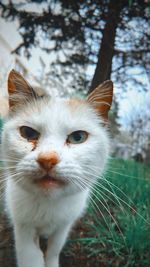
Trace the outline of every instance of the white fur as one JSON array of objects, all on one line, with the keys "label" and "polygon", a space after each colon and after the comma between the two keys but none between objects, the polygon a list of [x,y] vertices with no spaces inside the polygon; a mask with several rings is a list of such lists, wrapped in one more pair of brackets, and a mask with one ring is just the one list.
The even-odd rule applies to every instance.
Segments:
[{"label": "white fur", "polygon": [[[59,254],[66,240],[69,231],[73,224],[84,212],[91,189],[96,180],[95,175],[97,173],[101,174],[105,167],[109,151],[109,144],[107,132],[102,125],[100,119],[94,110],[87,103],[74,106],[72,106],[65,100],[53,100],[44,97],[36,101],[32,101],[21,107],[10,116],[5,123],[2,140],[3,152],[3,157],[5,161],[7,179],[6,194],[6,203],[9,214],[14,226],[16,248],[18,267],[59,267]],[[45,172],[41,169],[36,160],[39,154],[51,151],[56,151],[60,158],[60,162],[51,170],[52,174],[68,181],[68,185],[55,189],[44,190],[33,184],[33,178],[37,179],[43,176]],[[19,127],[24,125],[31,127],[39,131],[41,135],[36,149],[32,152],[32,144],[22,137],[19,132]],[[69,134],[77,130],[83,130],[89,132],[89,137],[84,143],[69,145],[65,144],[66,139]],[[48,249],[45,260],[38,246],[38,237],[44,235],[49,236]],[[13,177],[13,173],[19,174]],[[89,174],[89,168],[92,169]],[[84,182],[84,186],[80,184]]]}]

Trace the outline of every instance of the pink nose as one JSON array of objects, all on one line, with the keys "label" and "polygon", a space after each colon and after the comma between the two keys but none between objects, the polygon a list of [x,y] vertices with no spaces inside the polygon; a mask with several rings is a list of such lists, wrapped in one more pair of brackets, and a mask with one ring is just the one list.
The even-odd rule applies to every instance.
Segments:
[{"label": "pink nose", "polygon": [[59,158],[58,154],[54,151],[53,152],[47,153],[40,153],[37,159],[37,161],[42,168],[48,171],[49,170],[53,168],[51,167],[53,167],[59,162]]}]

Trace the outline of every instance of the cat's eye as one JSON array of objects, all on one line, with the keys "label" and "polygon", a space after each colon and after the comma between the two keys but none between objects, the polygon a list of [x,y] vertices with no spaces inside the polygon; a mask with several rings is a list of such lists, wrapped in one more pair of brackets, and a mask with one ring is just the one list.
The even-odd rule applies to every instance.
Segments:
[{"label": "cat's eye", "polygon": [[37,140],[38,140],[38,139],[40,135],[40,133],[32,128],[27,126],[22,126],[19,128],[21,136],[28,140],[28,141]]},{"label": "cat's eye", "polygon": [[68,134],[67,143],[70,144],[78,144],[82,143],[86,141],[88,137],[88,133],[85,131],[80,130],[72,132],[69,136]]}]

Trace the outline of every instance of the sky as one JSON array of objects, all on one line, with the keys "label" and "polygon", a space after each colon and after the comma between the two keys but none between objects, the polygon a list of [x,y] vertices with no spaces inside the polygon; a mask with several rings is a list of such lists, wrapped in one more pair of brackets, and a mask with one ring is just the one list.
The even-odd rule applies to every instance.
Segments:
[{"label": "sky", "polygon": [[[18,26],[17,22],[7,22],[1,18],[0,19],[0,33],[5,39],[10,46],[11,49],[13,50],[18,46],[22,39],[17,30]],[[34,74],[36,75],[38,74],[39,64],[40,64],[39,59],[41,57],[47,66],[49,63],[49,59],[46,52],[42,51],[40,48],[36,47],[31,49],[31,56],[28,60],[24,55],[22,50],[21,55],[21,57],[20,58],[25,66]],[[0,58],[2,55],[0,51],[0,53]],[[11,31],[11,35],[10,33]]]}]

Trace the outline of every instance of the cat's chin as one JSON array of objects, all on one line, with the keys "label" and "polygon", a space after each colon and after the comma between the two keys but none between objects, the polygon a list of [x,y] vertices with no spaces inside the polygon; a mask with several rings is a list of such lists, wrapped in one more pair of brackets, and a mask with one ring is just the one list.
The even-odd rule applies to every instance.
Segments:
[{"label": "cat's chin", "polygon": [[66,185],[67,183],[64,181],[57,178],[51,177],[53,176],[45,175],[44,176],[38,179],[34,180],[34,184],[44,189],[58,188]]}]

